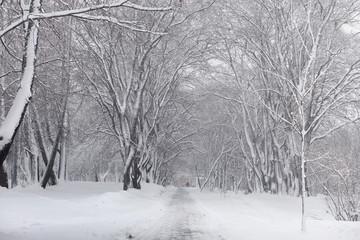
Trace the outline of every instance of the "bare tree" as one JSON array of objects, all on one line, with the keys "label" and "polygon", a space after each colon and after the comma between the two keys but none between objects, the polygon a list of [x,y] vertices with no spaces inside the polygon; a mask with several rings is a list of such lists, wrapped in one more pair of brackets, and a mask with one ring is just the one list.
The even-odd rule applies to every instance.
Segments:
[{"label": "bare tree", "polygon": [[[126,7],[132,9],[144,11],[165,11],[170,9],[169,7],[161,8],[153,8],[145,7],[125,1],[119,1],[107,4],[93,5],[77,9],[68,9],[68,10],[46,13],[41,12],[42,6],[42,1],[38,0],[31,0],[27,5],[25,1],[20,1],[22,11],[21,15],[9,20],[9,22],[4,24],[0,31],[0,38],[12,31],[17,27],[24,24],[26,32],[24,39],[24,51],[22,63],[22,72],[20,88],[7,115],[0,128],[0,163],[1,167],[0,172],[0,186],[7,187],[6,173],[3,168],[3,164],[7,156],[13,140],[24,117],[29,101],[32,96],[32,85],[35,73],[35,64],[38,41],[39,21],[41,19],[60,18],[58,17],[72,16],[85,19],[116,22],[116,24],[129,28],[133,28],[132,24],[124,23],[124,21],[118,21],[101,15],[89,15],[88,13],[103,9],[108,9],[116,7]],[[3,7],[0,10],[3,11]]]},{"label": "bare tree", "polygon": [[[351,21],[356,14],[357,1],[347,1],[341,4],[334,1],[321,1],[304,3],[300,1],[280,1],[274,2],[254,1],[251,5],[236,1],[226,1],[218,5],[223,11],[221,16],[214,21],[212,33],[214,48],[212,55],[217,62],[215,77],[221,77],[217,84],[223,86],[229,85],[225,95],[218,92],[212,93],[233,103],[239,109],[238,113],[243,119],[243,152],[248,158],[260,184],[266,187],[266,182],[280,183],[295,174],[295,182],[301,182],[302,212],[302,230],[305,230],[305,199],[308,194],[307,173],[308,165],[313,159],[312,146],[336,130],[347,124],[357,121],[359,117],[352,109],[352,101],[357,100],[356,96],[359,86],[359,60],[353,52],[351,37],[342,30],[343,24]],[[291,163],[296,165],[294,169],[289,171]],[[256,101],[250,96],[258,96]],[[340,112],[339,108],[348,110]],[[336,124],[329,125],[328,121]]]}]

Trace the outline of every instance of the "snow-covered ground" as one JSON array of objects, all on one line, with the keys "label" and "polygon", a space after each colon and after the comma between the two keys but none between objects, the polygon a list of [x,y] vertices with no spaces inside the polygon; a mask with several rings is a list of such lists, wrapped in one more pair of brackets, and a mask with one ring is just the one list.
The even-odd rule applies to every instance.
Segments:
[{"label": "snow-covered ground", "polygon": [[198,189],[192,188],[178,190],[172,187],[166,189],[159,186],[143,183],[143,191],[133,190],[125,192],[121,191],[121,184],[109,183],[69,182],[54,187],[50,187],[44,190],[37,186],[11,189],[0,189],[0,240],[65,240],[115,240],[126,239],[130,235],[137,239],[149,240],[192,239],[261,240],[265,239],[288,240],[322,240],[360,240],[360,222],[337,222],[327,212],[321,197],[307,199],[308,211],[307,232],[300,233],[300,199],[286,196],[277,196],[266,194],[236,195],[229,193],[225,197],[215,192],[205,192],[201,193]]},{"label": "snow-covered ground", "polygon": [[295,197],[266,194],[251,194],[249,195],[229,193],[223,196],[215,192],[205,192],[201,193],[196,189],[190,189],[191,195],[196,200],[198,205],[206,216],[204,226],[210,233],[221,235],[222,238],[228,240],[262,240],[266,239],[287,240],[360,240],[360,222],[343,222],[335,221],[333,217],[328,213],[322,197],[311,197],[306,199],[306,208],[307,216],[306,225],[307,229],[306,232],[300,232],[301,212],[301,199]]},{"label": "snow-covered ground", "polygon": [[68,182],[60,185],[43,189],[38,186],[33,186],[25,188],[17,188],[9,190],[0,188],[0,240],[96,240],[94,239],[115,240],[126,239],[127,236],[136,232],[149,230],[162,217],[164,208],[170,199],[171,190],[155,185],[143,183],[141,191],[132,189],[126,192],[122,191],[122,184],[112,183]]}]

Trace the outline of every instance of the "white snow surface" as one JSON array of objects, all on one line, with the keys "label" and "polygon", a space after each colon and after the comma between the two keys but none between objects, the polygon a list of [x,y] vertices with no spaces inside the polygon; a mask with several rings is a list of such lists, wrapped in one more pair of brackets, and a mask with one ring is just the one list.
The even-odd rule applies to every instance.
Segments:
[{"label": "white snow surface", "polygon": [[122,184],[116,183],[72,182],[66,182],[59,185],[43,189],[36,185],[24,188],[19,187],[9,190],[0,187],[0,240],[83,240],[102,239],[107,240],[124,239],[131,234],[135,236],[134,232],[145,231],[155,225],[156,221],[162,217],[164,207],[170,199],[171,188],[167,191],[161,186],[143,183],[142,190],[131,189],[127,191],[122,191]]},{"label": "white snow surface", "polygon": [[[248,195],[228,193],[224,196],[216,192],[201,192],[195,188],[187,188],[180,191],[173,187],[164,188],[156,185],[143,183],[141,191],[132,189],[126,192],[121,190],[121,184],[115,183],[67,182],[44,190],[38,186],[20,187],[11,190],[0,188],[0,240],[40,240],[45,239],[60,240],[90,240],[94,239],[107,240],[116,240],[125,239],[131,234],[136,239],[163,239],[172,228],[186,228],[188,239],[199,239],[195,236],[202,236],[201,239],[254,240],[272,239],[281,240],[341,240],[360,240],[360,222],[343,222],[335,221],[332,216],[328,214],[322,197],[311,197],[307,199],[307,231],[302,233],[300,229],[301,214],[300,209],[300,198],[285,196],[278,196],[267,194],[252,194]],[[182,221],[177,223],[178,219]]]},{"label": "white snow surface", "polygon": [[224,195],[214,192],[204,192],[200,193],[197,189],[190,189],[191,195],[197,201],[205,216],[205,220],[204,225],[208,231],[214,235],[220,235],[222,239],[231,240],[263,240],[267,239],[286,240],[360,240],[360,222],[345,222],[335,221],[333,217],[327,211],[323,196],[313,197],[306,198],[306,232],[300,232],[301,222],[301,198],[286,196],[267,194],[252,194],[246,195],[241,193],[235,194],[231,192]]}]

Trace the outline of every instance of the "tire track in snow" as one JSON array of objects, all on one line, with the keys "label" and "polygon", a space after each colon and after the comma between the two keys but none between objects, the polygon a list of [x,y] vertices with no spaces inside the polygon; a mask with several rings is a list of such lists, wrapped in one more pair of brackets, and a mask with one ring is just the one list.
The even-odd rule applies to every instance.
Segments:
[{"label": "tire track in snow", "polygon": [[141,234],[139,238],[135,235],[135,239],[148,240],[216,240],[221,240],[221,237],[215,237],[208,233],[201,230],[202,220],[205,216],[197,207],[196,203],[194,199],[190,197],[189,193],[186,189],[182,188],[178,188],[172,197],[172,199],[166,208],[165,211],[164,217],[158,226],[155,226],[151,232]]}]

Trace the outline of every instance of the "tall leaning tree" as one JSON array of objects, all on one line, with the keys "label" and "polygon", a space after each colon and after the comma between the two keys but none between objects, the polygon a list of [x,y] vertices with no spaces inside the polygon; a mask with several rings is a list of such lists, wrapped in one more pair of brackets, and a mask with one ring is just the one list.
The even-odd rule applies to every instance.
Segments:
[{"label": "tall leaning tree", "polygon": [[[3,167],[3,164],[6,159],[15,136],[24,117],[28,103],[32,95],[32,84],[34,76],[37,46],[38,42],[38,21],[33,21],[25,22],[25,26],[24,51],[22,63],[22,73],[20,87],[14,99],[13,104],[8,113],[0,128],[0,187],[8,187],[7,174]],[[36,14],[40,13],[41,4],[41,0],[34,0],[30,2],[28,9],[30,11],[23,11],[23,16],[20,17],[26,19],[31,14]],[[1,30],[0,37],[2,37],[4,30]]]}]

